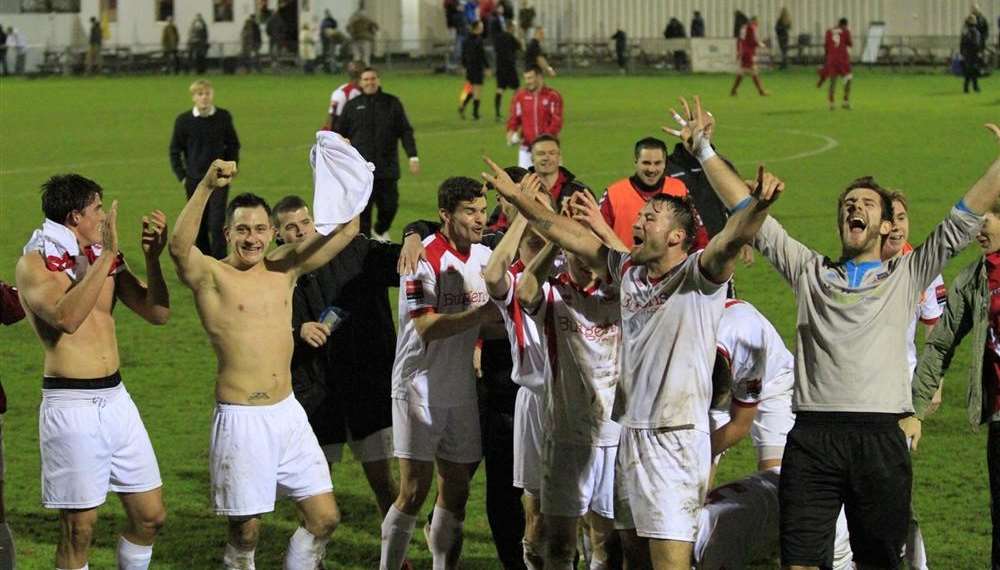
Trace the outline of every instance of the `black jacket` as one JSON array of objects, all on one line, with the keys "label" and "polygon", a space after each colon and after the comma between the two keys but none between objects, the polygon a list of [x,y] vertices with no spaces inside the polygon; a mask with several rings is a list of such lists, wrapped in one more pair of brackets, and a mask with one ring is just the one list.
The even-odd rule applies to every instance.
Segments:
[{"label": "black jacket", "polygon": [[182,113],[176,118],[169,150],[171,167],[178,180],[188,179],[199,180],[204,176],[213,160],[218,159],[239,162],[240,143],[234,127],[232,118],[229,112],[217,107],[215,113],[208,117],[195,117],[190,109]]},{"label": "black jacket", "polygon": [[490,67],[486,54],[482,35],[471,34],[463,43],[462,54],[462,64],[466,71],[482,74],[484,70]]},{"label": "black jacket", "polygon": [[406,154],[411,158],[418,155],[412,127],[398,98],[379,89],[374,95],[362,94],[347,102],[339,117],[334,130],[351,141],[364,158],[375,165],[374,177],[381,179],[398,179],[400,175],[398,155],[398,141],[402,142]]},{"label": "black jacket", "polygon": [[[291,367],[293,387],[296,397],[305,409],[320,445],[346,442],[348,426],[353,439],[359,439],[392,425],[390,390],[396,340],[393,317],[388,298],[388,287],[398,287],[399,277],[396,268],[401,247],[358,236],[328,264],[313,272],[300,277],[293,295],[293,312],[292,321],[295,344]],[[321,349],[313,348],[300,339],[299,332],[303,323],[318,321],[323,310],[331,305],[347,311],[349,315]]]},{"label": "black jacket", "polygon": [[710,237],[718,234],[726,224],[728,217],[728,211],[716,194],[697,159],[686,151],[682,143],[678,143],[668,158],[667,163],[667,175],[683,181]]}]

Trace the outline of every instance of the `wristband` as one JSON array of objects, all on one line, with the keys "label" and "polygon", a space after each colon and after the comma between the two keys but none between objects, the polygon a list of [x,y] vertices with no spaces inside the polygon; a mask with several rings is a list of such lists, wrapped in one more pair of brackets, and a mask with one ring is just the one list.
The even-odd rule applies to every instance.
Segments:
[{"label": "wristband", "polygon": [[697,151],[696,157],[701,164],[713,157],[718,156],[711,144],[707,144],[702,148]]},{"label": "wristband", "polygon": [[746,208],[751,204],[753,200],[751,196],[747,196],[742,200],[730,209],[728,210],[731,215],[736,213]]},{"label": "wristband", "polygon": [[411,162],[419,162],[419,158],[415,156],[414,157],[410,157],[409,160]]}]

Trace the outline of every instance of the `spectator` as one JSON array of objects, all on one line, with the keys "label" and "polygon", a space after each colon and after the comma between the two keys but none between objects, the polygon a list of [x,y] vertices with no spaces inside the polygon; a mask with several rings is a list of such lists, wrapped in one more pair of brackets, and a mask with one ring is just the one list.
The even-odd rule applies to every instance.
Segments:
[{"label": "spectator", "polygon": [[460,0],[444,0],[444,7],[447,27],[452,30],[454,42],[453,50],[446,64],[446,71],[454,70],[461,62],[462,49],[467,33],[468,26],[465,17],[463,7],[464,6]]},{"label": "spectator", "polygon": [[0,25],[0,76],[5,76],[9,74],[9,71],[7,61],[7,33],[5,28]]},{"label": "spectator", "polygon": [[189,33],[188,44],[192,66],[198,74],[204,74],[207,66],[206,59],[209,37],[207,25],[199,12],[190,26]]},{"label": "spectator", "polygon": [[180,68],[180,63],[178,50],[179,48],[179,31],[174,23],[173,16],[167,18],[166,23],[161,36],[161,44],[164,58],[167,64],[167,70],[172,72],[178,75]]},{"label": "spectator", "polygon": [[531,6],[530,0],[523,0],[520,10],[518,12],[518,23],[521,31],[522,37],[531,37],[531,30],[534,26],[534,22],[536,15],[535,8]]},{"label": "spectator", "polygon": [[85,65],[87,74],[92,74],[96,71],[100,72],[102,65],[102,55],[101,51],[102,47],[103,35],[100,23],[96,17],[91,17],[90,22],[89,39],[88,48]]},{"label": "spectator", "polygon": [[741,32],[747,24],[749,24],[750,20],[746,15],[746,14],[739,10],[734,11],[734,38],[741,38]]},{"label": "spectator", "polygon": [[21,31],[14,28],[8,28],[6,44],[8,48],[13,47],[15,52],[15,67],[14,71],[15,75],[23,75],[25,71],[26,49],[26,35]]},{"label": "spectator", "polygon": [[[214,90],[210,81],[198,79],[189,88],[195,108],[183,112],[176,118],[169,151],[171,167],[176,177],[185,187],[187,197],[189,200],[215,158],[238,163],[240,144],[230,112],[214,106]],[[223,231],[229,186],[213,191],[206,207],[195,244],[203,254],[221,259],[227,256],[227,244]]]},{"label": "spectator", "polygon": [[690,26],[690,36],[693,38],[705,36],[705,23],[700,11],[694,11]]},{"label": "spectator", "polygon": [[[361,73],[360,84],[362,94],[348,101],[341,112],[334,130],[349,140],[365,159],[375,164],[372,200],[361,214],[361,233],[371,233],[372,237],[388,241],[388,231],[398,208],[398,181],[400,174],[398,159],[398,145],[401,140],[409,160],[409,169],[412,174],[419,174],[420,166],[413,131],[399,98],[382,91],[377,70],[368,67]],[[377,221],[372,229],[372,201],[378,206]]]},{"label": "spectator", "polygon": [[462,8],[466,23],[467,28],[480,19],[478,0],[465,0]]},{"label": "spectator", "polygon": [[495,0],[479,0],[478,4],[479,12],[479,21],[488,22],[497,6]]},{"label": "spectator", "polygon": [[316,57],[316,39],[315,34],[308,22],[304,22],[299,33],[299,41],[298,45],[300,62],[304,71],[308,74],[312,74]]},{"label": "spectator", "polygon": [[504,3],[499,3],[494,10],[491,17],[484,22],[486,25],[486,35],[494,42],[499,35],[505,31],[506,27],[506,22],[509,20]]},{"label": "spectator", "polygon": [[322,54],[323,68],[325,72],[330,73],[335,72],[336,67],[335,62],[335,49],[340,44],[335,44],[334,40],[338,33],[338,22],[332,15],[329,10],[325,10],[323,19],[320,25],[320,37]]},{"label": "spectator", "polygon": [[247,19],[241,31],[241,47],[243,63],[244,67],[248,73],[252,70],[260,71],[260,50],[262,43],[262,36],[260,27],[254,15],[252,13]]},{"label": "spectator", "polygon": [[617,63],[621,74],[627,73],[627,34],[619,27],[615,34],[611,38],[615,43],[615,50]]},{"label": "spectator", "polygon": [[269,38],[269,52],[272,68],[277,69],[280,63],[280,58],[284,53],[285,29],[286,23],[279,13],[275,10],[267,20],[266,27],[266,32]]},{"label": "spectator", "polygon": [[975,19],[975,26],[979,32],[980,42],[980,52],[984,51],[986,47],[989,35],[989,29],[988,22],[981,10],[978,4],[973,4],[971,10],[971,14]]},{"label": "spectator", "polygon": [[348,33],[351,37],[353,59],[363,61],[366,66],[371,66],[371,57],[373,52],[375,35],[379,28],[378,24],[366,15],[363,9],[359,8],[351,17],[347,25],[347,29]]},{"label": "spectator", "polygon": [[663,35],[665,39],[669,39],[686,38],[686,33],[683,24],[676,17],[671,17],[664,30]]},{"label": "spectator", "polygon": [[787,55],[789,47],[789,43],[790,31],[792,23],[790,13],[787,7],[783,7],[781,11],[778,19],[775,25],[775,31],[781,55],[780,69],[787,69]]},{"label": "spectator", "polygon": [[969,93],[970,83],[976,93],[980,92],[978,81],[981,65],[981,47],[983,43],[980,34],[977,20],[974,14],[970,14],[967,18],[960,41],[960,48],[964,81],[964,93]]}]

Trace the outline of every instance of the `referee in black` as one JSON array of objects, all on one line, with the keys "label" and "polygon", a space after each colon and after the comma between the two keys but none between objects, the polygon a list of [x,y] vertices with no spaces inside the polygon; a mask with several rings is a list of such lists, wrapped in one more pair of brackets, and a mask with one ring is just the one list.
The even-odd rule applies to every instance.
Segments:
[{"label": "referee in black", "polygon": [[520,83],[516,64],[518,53],[522,48],[520,41],[513,33],[514,27],[514,20],[507,19],[505,29],[496,34],[494,38],[494,46],[496,61],[496,91],[494,101],[496,121],[500,122],[503,118],[501,112],[503,93],[505,89],[510,89],[515,92],[519,89]]},{"label": "referee in black", "polygon": [[471,28],[471,33],[464,43],[462,51],[462,62],[465,69],[465,78],[471,85],[471,90],[463,99],[458,111],[463,120],[465,117],[465,109],[471,99],[473,103],[473,120],[479,120],[480,97],[485,75],[490,66],[486,55],[483,37],[484,27],[482,21],[476,21]]},{"label": "referee in black", "polygon": [[[201,79],[192,83],[189,89],[194,103],[193,109],[183,112],[176,118],[169,149],[171,167],[177,179],[184,184],[187,198],[190,198],[215,158],[238,163],[240,144],[230,112],[214,106],[214,92],[211,82]],[[205,210],[196,240],[196,245],[203,254],[222,260],[227,254],[227,245],[223,231],[229,186],[212,192]]]}]

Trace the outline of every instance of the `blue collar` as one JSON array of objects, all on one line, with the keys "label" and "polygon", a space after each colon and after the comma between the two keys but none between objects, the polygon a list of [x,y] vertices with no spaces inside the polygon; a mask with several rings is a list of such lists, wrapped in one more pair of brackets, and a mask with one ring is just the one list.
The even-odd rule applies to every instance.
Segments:
[{"label": "blue collar", "polygon": [[865,276],[870,270],[879,268],[883,265],[881,261],[871,261],[858,263],[848,259],[844,264],[844,268],[848,278],[849,286],[853,288],[859,287]]}]

